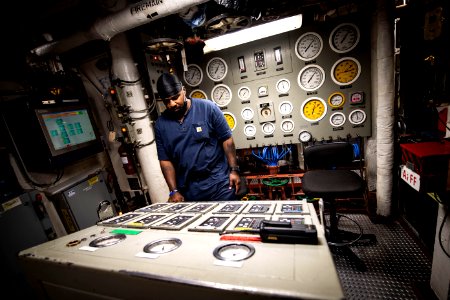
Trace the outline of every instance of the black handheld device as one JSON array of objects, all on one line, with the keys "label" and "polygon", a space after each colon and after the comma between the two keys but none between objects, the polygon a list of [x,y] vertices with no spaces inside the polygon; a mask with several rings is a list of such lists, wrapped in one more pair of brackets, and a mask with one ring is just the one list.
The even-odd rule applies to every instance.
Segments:
[{"label": "black handheld device", "polygon": [[318,241],[317,236],[317,230],[315,225],[303,224],[292,219],[290,222],[265,220],[261,223],[260,230],[260,235],[263,242],[279,243],[302,244],[317,244]]}]

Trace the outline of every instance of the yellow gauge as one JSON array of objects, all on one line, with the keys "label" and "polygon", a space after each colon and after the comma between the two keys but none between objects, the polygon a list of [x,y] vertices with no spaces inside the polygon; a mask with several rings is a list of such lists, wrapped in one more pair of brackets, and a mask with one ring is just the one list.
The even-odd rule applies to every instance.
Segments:
[{"label": "yellow gauge", "polygon": [[189,97],[192,98],[207,99],[206,93],[203,91],[199,89],[197,89],[193,90],[190,94]]},{"label": "yellow gauge", "polygon": [[360,75],[361,71],[361,66],[358,60],[354,58],[350,57],[343,57],[336,62],[333,66],[331,70],[331,75],[332,79],[336,84],[341,85],[349,85],[353,83],[357,80]]},{"label": "yellow gauge", "polygon": [[232,113],[228,112],[223,112],[225,118],[231,130],[234,130],[236,126],[236,119],[234,115]]},{"label": "yellow gauge", "polygon": [[303,102],[301,108],[301,114],[304,119],[311,122],[317,122],[319,121],[326,115],[327,111],[327,107],[326,102],[322,99],[318,97],[310,97]]},{"label": "yellow gauge", "polygon": [[343,106],[345,102],[345,96],[343,93],[339,92],[335,92],[331,94],[328,99],[328,104],[333,108],[338,108]]}]

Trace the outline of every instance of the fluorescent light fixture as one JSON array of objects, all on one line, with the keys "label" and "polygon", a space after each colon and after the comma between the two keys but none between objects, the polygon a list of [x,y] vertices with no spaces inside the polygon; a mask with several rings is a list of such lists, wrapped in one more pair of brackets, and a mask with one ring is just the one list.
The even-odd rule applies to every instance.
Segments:
[{"label": "fluorescent light fixture", "polygon": [[216,51],[257,40],[300,28],[302,24],[302,14],[293,16],[270,22],[244,29],[220,36],[205,40],[205,46],[203,50],[204,54]]}]

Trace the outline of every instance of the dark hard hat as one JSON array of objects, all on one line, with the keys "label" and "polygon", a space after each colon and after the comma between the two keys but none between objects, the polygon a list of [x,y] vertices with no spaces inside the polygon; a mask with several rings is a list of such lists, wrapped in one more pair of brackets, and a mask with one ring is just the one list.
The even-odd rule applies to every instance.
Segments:
[{"label": "dark hard hat", "polygon": [[168,73],[164,73],[158,78],[157,83],[157,90],[159,95],[161,99],[164,99],[173,96],[177,94],[181,91],[182,87],[182,83],[181,82],[176,75]]}]

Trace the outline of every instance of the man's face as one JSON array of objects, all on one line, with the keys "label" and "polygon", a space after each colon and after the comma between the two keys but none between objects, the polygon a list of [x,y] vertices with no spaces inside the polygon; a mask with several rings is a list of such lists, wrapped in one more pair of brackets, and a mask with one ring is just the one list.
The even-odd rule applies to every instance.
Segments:
[{"label": "man's face", "polygon": [[174,116],[174,117],[181,116],[185,113],[186,109],[185,96],[185,91],[183,88],[179,93],[170,97],[166,98],[163,99],[163,102],[170,114]]}]

